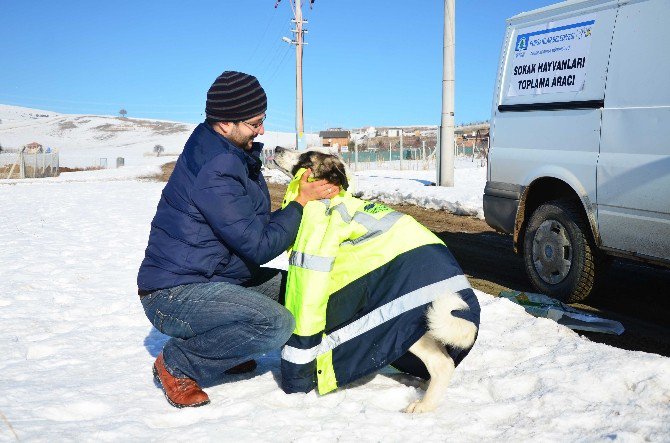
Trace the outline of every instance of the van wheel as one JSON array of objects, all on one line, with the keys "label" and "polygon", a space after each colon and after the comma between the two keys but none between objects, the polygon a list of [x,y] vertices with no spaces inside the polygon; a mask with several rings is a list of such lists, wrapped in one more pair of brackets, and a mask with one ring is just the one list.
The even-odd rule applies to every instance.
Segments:
[{"label": "van wheel", "polygon": [[596,266],[595,265],[594,248],[590,240],[590,232],[578,205],[566,200],[555,200],[540,206],[531,216],[524,239],[523,249],[526,272],[538,291],[567,303],[574,303],[585,299],[594,287]]}]

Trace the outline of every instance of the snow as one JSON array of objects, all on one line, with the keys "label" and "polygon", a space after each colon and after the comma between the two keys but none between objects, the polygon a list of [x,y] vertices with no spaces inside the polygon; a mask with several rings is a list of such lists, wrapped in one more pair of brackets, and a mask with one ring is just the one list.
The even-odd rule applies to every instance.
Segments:
[{"label": "snow", "polygon": [[486,168],[474,163],[469,159],[461,158],[455,160],[454,182],[456,186],[452,188],[426,186],[427,183],[436,183],[436,170],[403,171],[362,171],[357,174],[357,180],[355,184],[363,199],[378,199],[391,204],[409,204],[439,210],[443,210],[460,215],[476,216],[483,219],[483,189],[486,178]]},{"label": "snow", "polygon": [[[4,282],[0,301],[0,441],[160,440],[167,439],[250,441],[610,441],[670,441],[670,359],[654,354],[628,351],[593,342],[548,319],[534,318],[513,302],[477,291],[482,308],[481,330],[475,348],[457,369],[443,404],[433,413],[412,416],[399,411],[424,393],[419,381],[389,369],[322,397],[314,393],[285,395],[278,386],[279,358],[277,351],[260,359],[258,369],[253,374],[232,376],[223,384],[206,389],[213,403],[201,408],[180,410],[170,407],[152,380],[151,365],[167,338],[151,327],[136,296],[135,277],[146,246],[150,222],[164,184],[140,179],[158,168],[155,157],[136,156],[133,164],[124,168],[63,174],[54,179],[0,180],[0,281]],[[466,161],[457,161],[455,188],[425,187],[420,181],[434,181],[434,171],[365,171],[357,174],[358,188],[364,195],[411,201],[460,213],[480,214],[485,170]],[[84,156],[87,132],[82,128],[81,138],[71,132],[72,150]],[[150,145],[141,131],[134,136],[136,151]],[[118,139],[115,146],[92,146],[107,156],[107,148],[131,151]],[[288,262],[284,254],[269,264],[285,268]],[[30,124],[33,120],[16,118],[12,125]]]},{"label": "snow", "polygon": [[[374,199],[390,204],[401,204],[414,205],[437,210],[443,210],[451,213],[476,217],[483,219],[483,192],[486,179],[486,168],[480,166],[469,158],[456,158],[455,162],[454,181],[456,186],[449,188],[434,186],[436,179],[436,173],[434,169],[400,170],[350,170],[349,174],[352,178],[349,189],[358,197],[370,200]],[[277,170],[269,170],[264,173],[270,182],[288,183],[288,178]]]}]

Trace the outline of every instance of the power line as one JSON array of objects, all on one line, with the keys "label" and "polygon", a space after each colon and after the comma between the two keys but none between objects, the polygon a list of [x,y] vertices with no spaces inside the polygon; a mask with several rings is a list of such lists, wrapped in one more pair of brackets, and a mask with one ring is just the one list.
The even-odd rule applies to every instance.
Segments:
[{"label": "power line", "polygon": [[282,66],[287,54],[290,52],[290,47],[287,46],[281,59],[279,63],[273,73],[269,78],[267,81],[269,86],[270,85],[271,85],[276,76],[278,72],[280,67]]},{"label": "power line", "polygon": [[254,49],[251,53],[248,60],[250,62],[252,61],[254,57],[256,52],[260,46],[263,41],[266,34],[269,28],[271,23],[277,15],[276,13],[276,9],[275,9],[267,22],[267,23],[263,32]]},{"label": "power line", "polygon": [[271,43],[268,48],[268,51],[263,54],[259,59],[259,76],[263,76],[270,71],[269,66],[275,66],[276,60],[281,57],[282,51],[281,37],[284,32],[284,26],[282,23],[272,34],[273,36],[270,40]]}]

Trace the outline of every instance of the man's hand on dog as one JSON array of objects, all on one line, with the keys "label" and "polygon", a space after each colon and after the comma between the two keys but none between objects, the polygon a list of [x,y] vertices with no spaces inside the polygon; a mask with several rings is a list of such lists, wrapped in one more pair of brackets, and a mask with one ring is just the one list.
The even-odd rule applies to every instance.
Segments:
[{"label": "man's hand on dog", "polygon": [[314,200],[325,199],[329,199],[334,197],[339,194],[340,190],[339,186],[331,184],[325,180],[320,180],[309,182],[308,179],[311,175],[312,171],[308,168],[303,174],[300,181],[299,193],[295,200],[297,202],[303,206],[305,206],[307,202]]}]

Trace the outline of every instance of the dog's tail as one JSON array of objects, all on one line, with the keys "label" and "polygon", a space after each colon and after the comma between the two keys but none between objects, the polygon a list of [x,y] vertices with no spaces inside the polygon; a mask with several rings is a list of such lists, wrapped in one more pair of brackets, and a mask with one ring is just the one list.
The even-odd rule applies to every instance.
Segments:
[{"label": "dog's tail", "polygon": [[427,310],[427,317],[429,330],[429,334],[434,338],[445,345],[463,349],[467,349],[471,348],[476,338],[478,327],[472,322],[462,318],[453,315],[451,311],[468,311],[469,308],[465,301],[456,293],[448,290],[438,297]]}]

